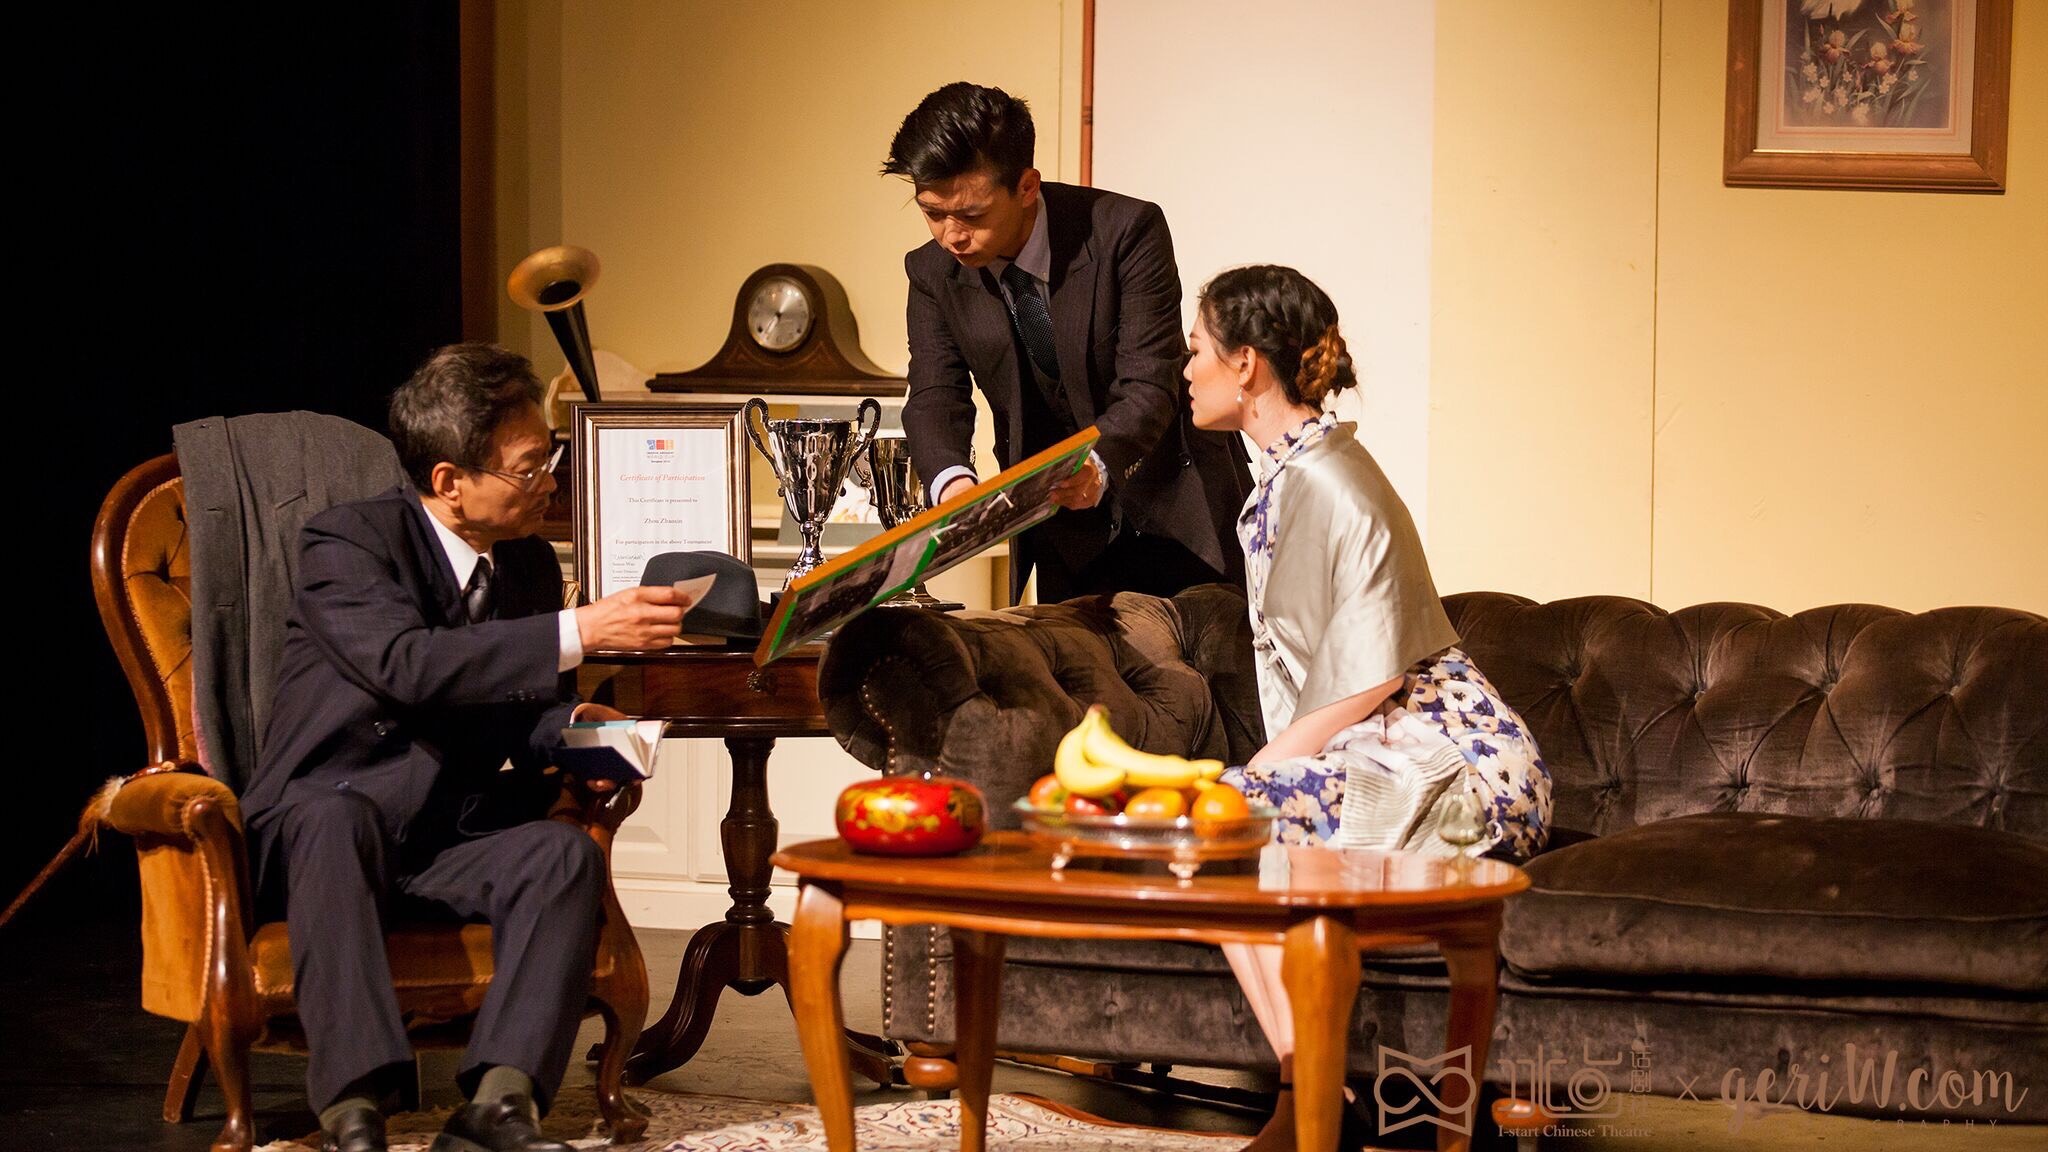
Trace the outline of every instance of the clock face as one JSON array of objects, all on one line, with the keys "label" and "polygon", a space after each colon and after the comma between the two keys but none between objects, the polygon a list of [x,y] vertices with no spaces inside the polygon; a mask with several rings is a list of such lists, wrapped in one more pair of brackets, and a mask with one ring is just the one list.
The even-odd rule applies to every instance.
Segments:
[{"label": "clock face", "polygon": [[757,345],[770,352],[788,352],[801,344],[810,332],[815,319],[810,298],[801,283],[787,277],[777,276],[763,281],[754,291],[747,308],[748,332]]}]

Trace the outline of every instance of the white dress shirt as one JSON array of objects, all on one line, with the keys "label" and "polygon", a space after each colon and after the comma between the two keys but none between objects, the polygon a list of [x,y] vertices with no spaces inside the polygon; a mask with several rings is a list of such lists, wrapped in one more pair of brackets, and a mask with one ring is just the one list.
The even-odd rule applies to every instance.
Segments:
[{"label": "white dress shirt", "polygon": [[[494,563],[480,554],[442,522],[422,500],[423,511],[434,529],[453,570],[458,589],[466,589],[477,563]],[[558,612],[558,672],[566,672],[580,665],[584,655],[574,608]]]}]

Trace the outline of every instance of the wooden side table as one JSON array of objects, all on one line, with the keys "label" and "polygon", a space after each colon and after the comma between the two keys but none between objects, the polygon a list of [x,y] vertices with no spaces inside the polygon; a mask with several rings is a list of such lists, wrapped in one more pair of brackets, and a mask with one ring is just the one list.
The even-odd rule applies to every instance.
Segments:
[{"label": "wooden side table", "polygon": [[[732,756],[733,774],[729,806],[719,830],[732,903],[722,920],[699,928],[691,937],[678,974],[675,995],[663,1017],[645,1030],[626,1065],[626,1082],[639,1085],[690,1060],[706,1037],[722,993],[729,988],[749,997],[789,983],[787,925],[777,922],[767,903],[778,827],[766,787],[769,758],[777,738],[830,736],[815,684],[823,644],[798,648],[766,668],[755,667],[749,651],[682,647],[658,653],[598,652],[587,658],[581,684],[586,696],[601,697],[630,715],[665,720],[668,738],[722,738]],[[880,1038],[847,1032],[848,1057],[863,1075],[885,1085],[894,1082],[895,1071]]]},{"label": "wooden side table", "polygon": [[946,926],[952,932],[956,991],[956,1037],[963,1152],[983,1152],[1005,939],[1008,935],[1283,945],[1282,975],[1292,1000],[1295,1031],[1296,1145],[1304,1151],[1333,1149],[1339,1132],[1349,1022],[1358,987],[1361,948],[1434,941],[1444,956],[1452,984],[1446,1054],[1467,1049],[1465,1078],[1445,1077],[1439,1125],[1439,1150],[1468,1148],[1497,1000],[1497,941],[1503,899],[1529,886],[1526,874],[1504,862],[1318,848],[1276,849],[1261,875],[1198,875],[1193,879],[1050,867],[1050,851],[1018,832],[995,832],[973,852],[948,858],[912,859],[857,855],[838,839],[808,842],[776,854],[772,862],[799,875],[801,886],[790,938],[790,991],[807,1066],[832,1152],[854,1152],[850,1065],[844,1043],[839,976],[852,919]]}]

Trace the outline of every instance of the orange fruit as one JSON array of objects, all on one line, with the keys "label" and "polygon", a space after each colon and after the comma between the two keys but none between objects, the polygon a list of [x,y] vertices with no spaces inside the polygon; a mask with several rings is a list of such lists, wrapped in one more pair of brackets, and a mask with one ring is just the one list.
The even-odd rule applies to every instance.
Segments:
[{"label": "orange fruit", "polygon": [[1244,795],[1232,786],[1219,784],[1200,792],[1194,801],[1190,812],[1197,834],[1207,836],[1225,834],[1250,817],[1249,805]]},{"label": "orange fruit", "polygon": [[1154,787],[1141,790],[1130,798],[1124,809],[1124,815],[1137,819],[1153,819],[1167,821],[1177,818],[1187,811],[1187,801],[1179,789],[1165,787]]}]

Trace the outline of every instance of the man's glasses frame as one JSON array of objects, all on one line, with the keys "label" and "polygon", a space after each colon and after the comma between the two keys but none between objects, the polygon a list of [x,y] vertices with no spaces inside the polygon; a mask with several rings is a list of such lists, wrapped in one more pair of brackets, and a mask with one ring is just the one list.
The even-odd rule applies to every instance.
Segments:
[{"label": "man's glasses frame", "polygon": [[557,466],[568,445],[564,444],[556,446],[543,466],[531,471],[520,473],[501,471],[477,466],[470,469],[501,478],[524,492],[531,492],[537,487],[542,477],[551,474]]}]

